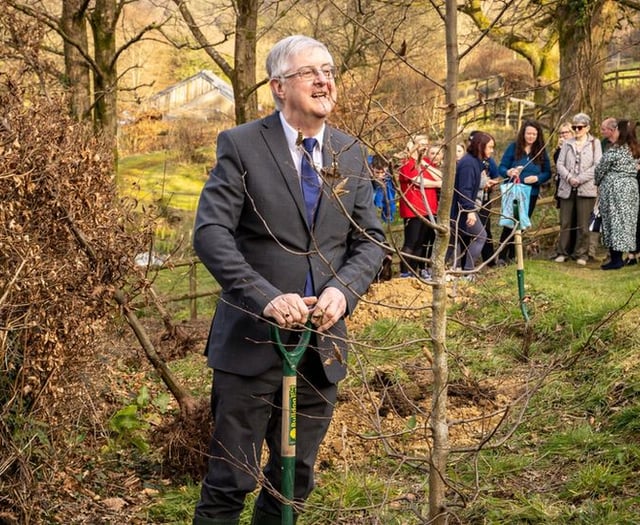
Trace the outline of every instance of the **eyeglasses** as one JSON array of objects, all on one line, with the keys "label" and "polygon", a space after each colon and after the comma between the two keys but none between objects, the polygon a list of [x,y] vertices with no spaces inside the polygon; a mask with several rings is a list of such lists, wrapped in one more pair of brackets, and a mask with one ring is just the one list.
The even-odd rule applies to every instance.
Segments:
[{"label": "eyeglasses", "polygon": [[560,135],[564,135],[571,134],[573,133],[569,130],[563,130],[559,132]]},{"label": "eyeglasses", "polygon": [[321,74],[328,80],[334,79],[336,74],[336,66],[325,65],[318,68],[311,66],[304,66],[291,73],[280,75],[280,78],[287,79],[297,77],[304,81],[309,81],[314,80]]},{"label": "eyeglasses", "polygon": [[583,125],[572,125],[571,127],[574,131],[578,131],[583,129],[589,126]]}]

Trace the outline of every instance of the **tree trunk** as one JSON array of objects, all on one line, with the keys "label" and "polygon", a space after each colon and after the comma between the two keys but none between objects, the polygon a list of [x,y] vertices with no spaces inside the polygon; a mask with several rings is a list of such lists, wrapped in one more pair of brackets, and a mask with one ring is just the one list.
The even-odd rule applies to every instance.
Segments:
[{"label": "tree trunk", "polygon": [[249,121],[257,117],[256,70],[256,54],[258,14],[259,0],[239,0],[237,4],[238,14],[236,20],[235,51],[235,62],[233,84],[235,96],[235,115],[237,124]]},{"label": "tree trunk", "polygon": [[222,71],[227,75],[231,82],[234,90],[235,114],[236,124],[240,124],[257,117],[257,89],[260,84],[256,84],[256,56],[258,9],[260,4],[259,0],[237,0],[236,10],[237,8],[235,43],[235,62],[233,68],[222,55],[218,53],[202,31],[185,2],[181,0],[174,0],[193,37]]},{"label": "tree trunk", "polygon": [[[565,119],[578,112],[584,112],[590,115],[594,124],[602,119],[603,82],[606,64],[607,47],[615,29],[616,3],[611,0],[588,1],[581,9],[577,10],[574,5],[563,4],[558,10],[559,36],[560,60],[560,94],[558,108],[560,119]],[[570,18],[576,22],[572,24],[562,23]]]},{"label": "tree trunk", "polygon": [[119,14],[114,0],[96,0],[94,10],[91,16],[91,21],[94,43],[94,55],[96,67],[94,74],[94,124],[97,132],[102,132],[111,146],[115,156],[117,125],[117,79],[116,42],[116,24]]},{"label": "tree trunk", "polygon": [[91,105],[91,89],[89,65],[81,53],[80,48],[88,55],[88,41],[85,15],[88,4],[87,0],[63,0],[62,5],[62,15],[60,21],[61,31],[68,37],[64,39],[64,54],[66,82],[70,96],[69,106],[71,115],[79,121],[89,118]]},{"label": "tree trunk", "polygon": [[[518,28],[497,24],[495,20],[486,15],[483,6],[483,0],[467,0],[459,6],[459,10],[471,18],[478,29],[486,33],[488,37],[525,58],[530,65],[534,79],[539,87],[534,93],[534,103],[544,105],[554,96],[557,74],[558,54],[553,33],[546,40],[538,41],[530,39],[524,31],[525,37],[518,34]],[[529,26],[533,21],[527,21],[525,16],[522,23]]]},{"label": "tree trunk", "polygon": [[[433,347],[433,379],[432,408],[430,421],[433,439],[433,443],[430,460],[429,481],[429,523],[436,525],[444,525],[447,521],[446,487],[447,465],[450,446],[447,420],[448,358],[446,351],[447,297],[447,288],[445,278],[445,259],[451,231],[447,227],[444,232],[437,230],[433,256],[434,279],[436,283],[433,289],[431,331],[431,336]],[[447,69],[446,88],[445,142],[447,146],[445,150],[443,181],[437,222],[442,225],[448,225],[455,178],[457,132],[458,124],[457,91],[459,62],[457,42],[457,11],[456,0],[446,0],[445,28]]]}]

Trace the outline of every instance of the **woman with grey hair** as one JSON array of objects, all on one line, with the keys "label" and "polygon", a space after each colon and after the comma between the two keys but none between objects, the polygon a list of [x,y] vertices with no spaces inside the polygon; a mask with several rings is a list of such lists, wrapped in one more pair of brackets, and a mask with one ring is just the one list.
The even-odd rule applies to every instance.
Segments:
[{"label": "woman with grey hair", "polygon": [[[594,180],[594,171],[602,155],[601,143],[589,133],[591,120],[586,113],[579,113],[573,116],[571,127],[575,136],[564,141],[557,160],[558,190],[557,194],[560,204],[560,234],[555,262],[564,262],[570,257],[574,257],[579,265],[585,266],[590,256],[595,259],[597,240],[589,230],[590,215],[594,208],[597,192]],[[575,230],[575,244],[572,240],[572,234]]]}]

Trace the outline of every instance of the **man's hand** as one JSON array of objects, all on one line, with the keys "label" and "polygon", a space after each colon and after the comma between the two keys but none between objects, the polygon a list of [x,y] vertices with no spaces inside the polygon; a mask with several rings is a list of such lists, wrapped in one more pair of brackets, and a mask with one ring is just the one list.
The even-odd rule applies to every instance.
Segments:
[{"label": "man's hand", "polygon": [[344,295],[339,289],[332,287],[328,287],[322,292],[315,305],[312,311],[311,318],[312,323],[317,329],[320,332],[326,331],[338,321],[345,314],[347,305],[346,299]]},{"label": "man's hand", "polygon": [[318,300],[316,297],[308,297],[302,298],[299,294],[290,293],[277,296],[268,303],[263,312],[263,316],[267,318],[272,318],[280,327],[289,329],[306,323],[309,317],[310,309],[315,305]]}]

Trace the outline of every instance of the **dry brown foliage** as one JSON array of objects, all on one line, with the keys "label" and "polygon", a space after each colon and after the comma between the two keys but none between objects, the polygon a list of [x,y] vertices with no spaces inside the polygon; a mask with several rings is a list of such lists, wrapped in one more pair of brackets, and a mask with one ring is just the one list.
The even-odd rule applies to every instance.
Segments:
[{"label": "dry brown foliage", "polygon": [[[101,322],[117,310],[111,294],[132,275],[133,257],[148,239],[143,228],[134,224],[133,211],[117,199],[112,162],[113,155],[86,125],[71,120],[66,114],[65,100],[55,97],[26,95],[18,82],[5,78],[0,83],[0,401],[1,411],[0,434],[0,513],[25,523],[32,503],[29,493],[50,473],[72,445],[64,441],[69,432],[84,424],[89,428],[97,423],[99,409],[81,400],[91,379],[82,372],[102,357],[94,355],[94,339]],[[45,464],[52,468],[36,469],[35,464]]]}]

